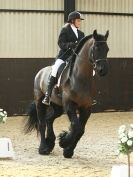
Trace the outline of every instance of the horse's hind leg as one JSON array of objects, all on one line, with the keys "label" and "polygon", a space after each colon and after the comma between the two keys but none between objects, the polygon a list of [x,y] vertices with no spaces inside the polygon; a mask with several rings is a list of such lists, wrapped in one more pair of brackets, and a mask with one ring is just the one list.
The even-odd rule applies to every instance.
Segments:
[{"label": "horse's hind leg", "polygon": [[41,98],[37,101],[36,106],[37,110],[37,114],[39,123],[39,128],[41,139],[41,140],[39,148],[39,154],[46,155],[48,155],[50,152],[46,142],[45,134],[46,128],[46,122],[45,118],[46,110],[46,105],[45,107],[43,103],[42,105],[42,100]]},{"label": "horse's hind leg", "polygon": [[51,107],[52,111],[50,112],[49,117],[48,115],[46,119],[47,129],[47,135],[46,140],[48,148],[49,146],[49,148],[50,153],[53,149],[55,145],[55,139],[56,139],[53,128],[53,123],[55,119],[63,114],[63,110],[61,106],[55,105],[57,104],[52,103]]}]

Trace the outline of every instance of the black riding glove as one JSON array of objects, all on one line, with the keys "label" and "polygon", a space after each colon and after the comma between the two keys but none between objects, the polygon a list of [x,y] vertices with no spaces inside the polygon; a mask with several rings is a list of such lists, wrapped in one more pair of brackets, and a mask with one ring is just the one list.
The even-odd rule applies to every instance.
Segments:
[{"label": "black riding glove", "polygon": [[70,42],[69,44],[69,48],[74,49],[75,49],[77,45],[77,41],[75,42]]}]

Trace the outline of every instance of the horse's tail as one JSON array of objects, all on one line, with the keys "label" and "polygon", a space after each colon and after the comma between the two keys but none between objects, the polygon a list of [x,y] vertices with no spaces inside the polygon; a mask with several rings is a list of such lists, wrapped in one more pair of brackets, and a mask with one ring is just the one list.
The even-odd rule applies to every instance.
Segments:
[{"label": "horse's tail", "polygon": [[26,122],[24,129],[24,130],[26,134],[32,131],[33,130],[37,130],[37,134],[39,131],[39,122],[37,116],[37,112],[35,102],[31,103],[31,104],[28,111],[28,116],[29,116],[27,121]]}]

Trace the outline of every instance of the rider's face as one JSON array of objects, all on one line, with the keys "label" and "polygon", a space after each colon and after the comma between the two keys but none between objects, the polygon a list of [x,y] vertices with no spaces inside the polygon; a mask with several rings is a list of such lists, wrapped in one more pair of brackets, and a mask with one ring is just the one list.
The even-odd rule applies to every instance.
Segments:
[{"label": "rider's face", "polygon": [[75,19],[74,22],[75,27],[78,28],[80,27],[81,23],[81,19]]}]

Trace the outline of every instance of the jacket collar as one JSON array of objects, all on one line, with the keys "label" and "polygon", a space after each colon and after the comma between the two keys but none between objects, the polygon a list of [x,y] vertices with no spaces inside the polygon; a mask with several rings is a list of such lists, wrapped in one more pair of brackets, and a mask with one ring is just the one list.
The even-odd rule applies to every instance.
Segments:
[{"label": "jacket collar", "polygon": [[[72,29],[71,25],[69,24],[68,28],[69,26],[69,30],[71,30],[74,35],[76,39],[78,39],[76,35]],[[78,33],[78,37],[79,37],[79,33]],[[78,30],[77,28],[77,33],[78,31]]]}]

